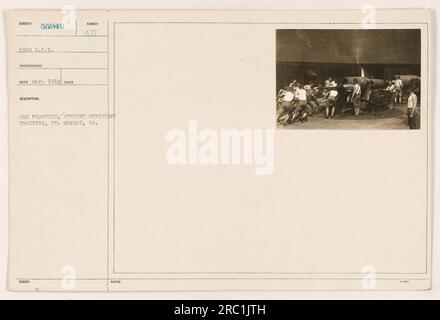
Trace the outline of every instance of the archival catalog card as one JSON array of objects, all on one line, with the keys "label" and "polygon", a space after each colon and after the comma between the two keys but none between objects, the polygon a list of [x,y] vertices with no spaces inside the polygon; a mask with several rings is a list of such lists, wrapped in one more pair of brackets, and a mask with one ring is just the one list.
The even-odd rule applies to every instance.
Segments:
[{"label": "archival catalog card", "polygon": [[7,12],[8,22],[9,150],[9,204],[10,212],[9,289],[20,291],[133,291],[222,290],[233,291],[296,290],[427,290],[431,284],[431,121],[430,14],[429,10],[289,11],[78,11],[68,7],[59,10],[20,10]]}]

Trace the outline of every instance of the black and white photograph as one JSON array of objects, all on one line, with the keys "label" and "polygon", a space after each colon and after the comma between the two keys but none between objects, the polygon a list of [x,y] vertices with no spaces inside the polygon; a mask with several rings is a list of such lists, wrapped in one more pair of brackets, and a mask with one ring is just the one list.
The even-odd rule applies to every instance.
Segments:
[{"label": "black and white photograph", "polygon": [[276,32],[276,124],[278,129],[330,129],[393,130],[420,129],[421,79],[421,38],[420,29],[279,29]]},{"label": "black and white photograph", "polygon": [[[219,3],[211,10],[196,5],[189,7],[133,8],[132,0],[115,0],[114,9],[88,1],[90,8],[73,3],[62,8],[16,6],[12,0],[4,0],[4,40],[0,65],[4,80],[0,86],[0,127],[6,129],[0,140],[0,208],[0,298],[55,299],[172,299],[171,304],[157,304],[161,314],[157,319],[245,318],[284,319],[288,313],[298,314],[296,308],[278,309],[266,301],[277,299],[399,299],[440,297],[439,223],[434,222],[439,176],[434,165],[437,161],[440,113],[435,112],[440,66],[435,55],[440,38],[435,21],[436,12],[428,8],[394,8],[387,3],[338,5],[326,1],[326,8],[304,1],[289,9],[287,4],[268,9],[268,3],[253,9]],[[197,302],[205,297],[214,303]]]}]

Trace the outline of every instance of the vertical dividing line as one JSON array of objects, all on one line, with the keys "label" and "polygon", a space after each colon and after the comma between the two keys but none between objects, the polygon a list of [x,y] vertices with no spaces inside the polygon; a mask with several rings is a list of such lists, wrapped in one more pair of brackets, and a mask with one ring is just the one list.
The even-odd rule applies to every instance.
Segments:
[{"label": "vertical dividing line", "polygon": [[109,34],[109,22],[107,18],[107,282],[106,280],[107,293],[109,290],[109,244],[110,238],[109,240],[110,232],[109,234],[110,204],[110,179],[109,177],[110,169],[110,121],[109,117],[110,113],[110,98],[109,75]]},{"label": "vertical dividing line", "polygon": [[113,194],[112,192],[113,198],[112,200],[113,204],[113,233],[113,273],[115,273],[115,224],[116,226],[115,217],[115,192],[116,194],[115,187],[115,139],[116,117],[116,94],[115,96],[116,88],[116,70],[115,66],[116,50],[115,40],[116,28],[116,24],[117,23],[113,22],[113,66],[112,64],[113,72],[113,128],[113,160],[112,164],[113,170]]},{"label": "vertical dividing line", "polygon": [[[426,87],[427,91],[425,95],[426,99],[426,124],[427,138],[426,155],[427,159],[426,180],[426,201],[425,232],[425,259],[426,263],[425,272],[426,274],[431,273],[429,277],[432,280],[432,262],[431,262],[431,268],[428,267],[428,259],[430,252],[432,253],[432,249],[429,243],[433,244],[432,243],[432,218],[431,199],[429,186],[432,185],[429,173],[430,173],[432,165],[430,157],[431,153],[429,150],[430,142],[429,137],[430,139],[431,126],[429,117],[430,107],[429,79],[429,60],[430,56],[429,51],[429,47],[430,37],[429,33],[431,24],[426,24],[426,52],[427,50],[426,56],[427,60],[426,65],[427,65],[426,72]],[[429,220],[431,223],[431,227],[428,229]],[[422,96],[420,95],[420,100],[422,100]],[[432,256],[431,257],[431,261],[432,261]]]}]

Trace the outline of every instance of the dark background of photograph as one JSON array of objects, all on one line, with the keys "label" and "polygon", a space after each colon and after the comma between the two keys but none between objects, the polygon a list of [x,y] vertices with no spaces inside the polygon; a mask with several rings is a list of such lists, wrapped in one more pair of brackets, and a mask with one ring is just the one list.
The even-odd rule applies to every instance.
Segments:
[{"label": "dark background of photograph", "polygon": [[276,53],[277,91],[286,86],[295,79],[303,83],[311,81],[322,84],[328,77],[339,78],[351,76],[364,76],[370,78],[390,80],[396,75],[411,75],[420,76],[421,54],[421,33],[419,29],[346,29],[342,30],[300,29],[281,29],[276,31]]}]

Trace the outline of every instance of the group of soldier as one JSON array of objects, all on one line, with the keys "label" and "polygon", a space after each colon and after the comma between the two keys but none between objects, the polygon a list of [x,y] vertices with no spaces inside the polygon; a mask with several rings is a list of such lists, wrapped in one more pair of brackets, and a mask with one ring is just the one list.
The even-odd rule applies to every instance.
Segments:
[{"label": "group of soldier", "polygon": [[290,85],[279,91],[277,99],[277,123],[285,125],[299,121],[304,122],[314,113],[325,109],[325,118],[331,118],[335,117],[336,107],[336,102],[342,100],[353,103],[354,107],[354,114],[358,116],[358,106],[360,103],[361,88],[356,79],[353,88],[353,92],[352,96],[347,96],[343,83],[339,84],[330,77],[324,84],[318,84],[316,87],[312,82],[306,85],[304,85],[294,80]]},{"label": "group of soldier", "polygon": [[[285,125],[294,123],[299,121],[303,122],[308,120],[314,113],[324,112],[325,118],[334,118],[336,113],[336,106],[340,111],[340,113],[344,113],[345,109],[351,108],[353,116],[357,117],[360,113],[361,109],[376,115],[376,110],[375,103],[370,103],[371,94],[374,88],[374,80],[368,80],[361,85],[358,79],[354,78],[350,84],[345,78],[338,82],[332,78],[328,78],[325,83],[316,85],[312,82],[305,85],[295,80],[288,86],[278,92],[277,103],[277,125]],[[387,100],[388,109],[393,110],[395,103],[402,103],[403,83],[398,75],[395,80],[386,82],[386,87],[382,90],[387,93]],[[415,108],[409,110],[414,104],[414,90],[410,90],[411,101],[408,99],[408,122],[411,128],[411,117],[413,117]]]},{"label": "group of soldier", "polygon": [[387,89],[390,93],[390,101],[389,108],[392,109],[396,103],[401,103],[402,99],[403,89],[403,83],[399,75],[398,77],[397,75],[396,80],[388,81],[386,91]]}]

